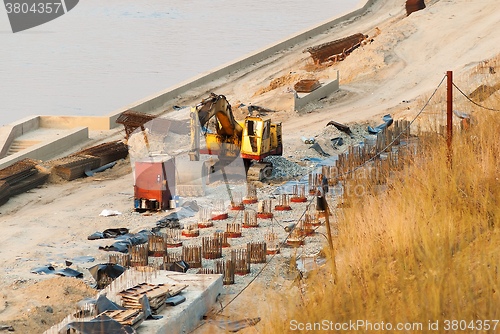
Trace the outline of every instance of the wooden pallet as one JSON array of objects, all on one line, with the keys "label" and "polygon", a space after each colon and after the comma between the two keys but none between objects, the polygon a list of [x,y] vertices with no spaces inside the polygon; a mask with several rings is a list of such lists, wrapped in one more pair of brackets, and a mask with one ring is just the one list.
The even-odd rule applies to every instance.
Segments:
[{"label": "wooden pallet", "polygon": [[136,328],[144,320],[142,311],[138,309],[128,309],[126,310],[115,310],[113,311],[109,310],[102,313],[106,315],[123,325],[127,325],[132,326]]},{"label": "wooden pallet", "polygon": [[148,299],[151,309],[155,314],[159,313],[164,305],[167,298],[178,294],[188,286],[186,285],[172,285],[164,284],[154,285],[146,283],[142,283],[126,290],[124,290],[117,294],[120,295],[122,299],[122,306],[128,308],[137,309],[141,308],[140,300],[145,294]]}]

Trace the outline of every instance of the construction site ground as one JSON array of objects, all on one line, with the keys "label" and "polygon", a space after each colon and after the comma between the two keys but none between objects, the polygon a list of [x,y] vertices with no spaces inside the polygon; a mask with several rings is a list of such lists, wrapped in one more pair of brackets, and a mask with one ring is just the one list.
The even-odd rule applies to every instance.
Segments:
[{"label": "construction site ground", "polygon": [[[203,87],[194,90],[165,107],[169,113],[174,105],[193,106],[210,92],[225,95],[233,106],[241,103],[259,105],[277,111],[269,115],[273,121],[283,121],[284,158],[297,163],[306,173],[314,168],[314,163],[300,160],[306,157],[325,158],[301,141],[301,137],[314,137],[326,153],[333,155],[343,152],[348,145],[355,145],[368,136],[367,126],[382,124],[382,115],[391,114],[394,119],[415,115],[425,99],[429,96],[448,70],[455,71],[455,81],[470,93],[483,82],[474,80],[498,72],[495,62],[485,63],[500,52],[500,36],[496,32],[500,9],[500,3],[494,0],[474,1],[467,0],[441,1],[436,0],[426,1],[426,9],[405,17],[404,0],[378,0],[365,15],[343,23],[325,33]],[[69,314],[77,300],[97,293],[84,283],[92,281],[86,269],[98,263],[106,262],[108,254],[97,248],[112,243],[110,239],[88,241],[87,235],[110,228],[125,227],[134,232],[152,228],[166,212],[141,214],[133,211],[133,178],[129,159],[93,177],[67,182],[54,178],[42,187],[12,198],[0,208],[0,223],[2,227],[0,254],[0,324],[12,326],[18,332],[40,333]],[[259,277],[223,314],[237,318],[266,316],[263,309],[248,307],[249,302],[256,306],[265,302],[269,289],[289,294],[298,293],[297,286],[287,273],[290,259],[295,252],[293,248],[287,248],[272,261]],[[360,32],[370,36],[373,41],[357,49],[344,61],[336,64],[317,66],[303,50],[309,47]],[[336,69],[340,71],[340,90],[298,111],[292,110],[289,90],[298,79],[330,77]],[[65,260],[72,260],[80,256],[92,256],[95,262],[73,262],[72,268],[84,272],[84,280],[30,274],[32,268],[51,263],[64,265]],[[223,305],[254,278],[263,265],[253,265],[250,275],[236,277],[236,284],[226,288],[226,295],[221,301]],[[265,221],[260,228],[250,232],[244,231],[245,237],[230,243],[243,246],[249,239],[263,239],[271,223]],[[267,184],[258,184],[258,196],[265,199],[280,184],[291,178],[281,175]],[[90,133],[94,144],[123,138],[123,128],[114,131]],[[305,248],[296,253],[315,253],[325,245],[325,239],[319,234],[308,239]],[[350,125],[354,133],[353,137],[347,136],[326,123],[332,120]],[[304,205],[293,205],[293,212],[277,215],[279,223],[303,212]],[[329,140],[339,136],[345,138],[345,144],[335,150]],[[104,208],[119,211],[121,215],[106,217],[98,216]],[[185,108],[172,114],[176,118],[186,118],[189,109]],[[203,205],[218,195],[215,189],[210,196],[197,200]],[[216,330],[211,324],[199,328],[198,333]],[[236,118],[243,119],[245,108],[237,108]],[[276,222],[274,226],[282,238],[286,233]],[[210,232],[223,228],[216,225]],[[471,70],[482,73],[475,77]],[[275,78],[272,89],[267,88]],[[255,331],[247,328],[242,333]]]}]

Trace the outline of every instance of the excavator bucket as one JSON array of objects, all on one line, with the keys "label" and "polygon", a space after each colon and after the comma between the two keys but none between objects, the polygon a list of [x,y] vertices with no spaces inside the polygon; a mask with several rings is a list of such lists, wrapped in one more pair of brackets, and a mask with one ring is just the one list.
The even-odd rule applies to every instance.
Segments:
[{"label": "excavator bucket", "polygon": [[200,197],[205,195],[208,171],[205,162],[201,161],[176,161],[176,192],[178,196],[187,197]]}]

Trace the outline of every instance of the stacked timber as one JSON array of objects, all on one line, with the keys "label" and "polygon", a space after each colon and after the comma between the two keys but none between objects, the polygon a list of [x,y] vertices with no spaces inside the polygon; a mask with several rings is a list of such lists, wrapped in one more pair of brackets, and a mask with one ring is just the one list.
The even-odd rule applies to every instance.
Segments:
[{"label": "stacked timber", "polygon": [[145,296],[147,297],[152,313],[157,315],[164,308],[166,299],[170,297],[178,294],[188,286],[186,285],[177,285],[161,284],[155,285],[146,283],[142,283],[131,288],[122,291],[118,294],[122,299],[122,306],[128,309],[143,309],[140,300]]},{"label": "stacked timber", "polygon": [[144,319],[143,314],[140,309],[129,309],[125,310],[109,310],[102,313],[123,325],[127,325],[136,328],[141,324]]},{"label": "stacked timber", "polygon": [[54,167],[55,174],[68,181],[70,181],[85,175],[85,170],[92,170],[98,168],[100,165],[100,158],[88,155],[75,155],[49,161],[44,164],[46,164]]}]

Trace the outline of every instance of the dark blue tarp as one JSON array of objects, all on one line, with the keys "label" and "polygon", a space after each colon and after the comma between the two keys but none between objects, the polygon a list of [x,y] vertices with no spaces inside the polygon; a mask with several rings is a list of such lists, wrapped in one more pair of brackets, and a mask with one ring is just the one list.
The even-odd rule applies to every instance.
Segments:
[{"label": "dark blue tarp", "polygon": [[386,122],[382,124],[376,127],[377,128],[368,127],[368,132],[372,134],[377,134],[385,129],[385,128],[390,126],[393,122],[393,121],[392,117],[388,114],[388,115],[383,116],[383,121]]}]

